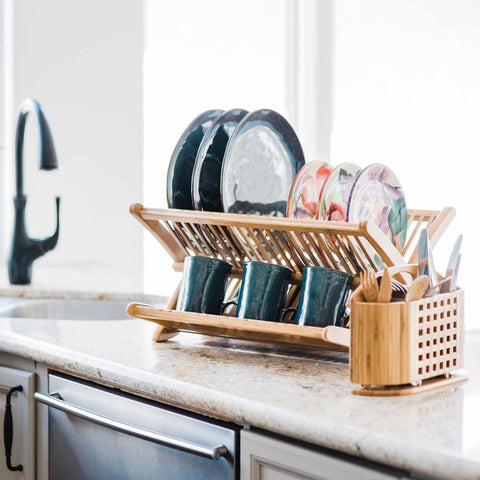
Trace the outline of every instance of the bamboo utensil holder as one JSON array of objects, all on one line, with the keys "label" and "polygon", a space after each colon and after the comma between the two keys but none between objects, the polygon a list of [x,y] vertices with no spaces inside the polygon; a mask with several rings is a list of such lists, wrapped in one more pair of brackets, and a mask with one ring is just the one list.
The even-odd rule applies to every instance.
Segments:
[{"label": "bamboo utensil holder", "polygon": [[[354,383],[362,385],[362,389],[353,392],[364,395],[392,395],[407,394],[434,388],[445,387],[464,379],[463,375],[451,377],[452,372],[463,367],[464,324],[463,319],[463,289],[454,292],[436,295],[411,302],[376,303],[356,302],[352,304],[351,325],[350,380]],[[430,381],[423,385],[426,380]]]},{"label": "bamboo utensil holder", "polygon": [[[378,267],[370,255],[368,246],[372,247],[384,264],[390,267],[407,263],[406,258],[416,258],[414,238],[423,226],[428,229],[431,244],[435,244],[455,215],[455,210],[449,206],[441,211],[409,210],[409,235],[404,251],[400,253],[374,223],[365,221],[359,224],[340,222],[316,221],[185,210],[144,208],[141,204],[133,204],[130,209],[131,213],[162,245],[174,261],[173,268],[177,271],[182,271],[185,258],[190,255],[200,255],[225,260],[233,264],[225,301],[233,299],[239,289],[244,263],[250,260],[268,262],[287,266],[293,270],[292,285],[288,293],[285,307],[295,307],[298,303],[304,267],[314,265],[341,270],[353,275],[357,285],[359,272],[368,269],[378,272]],[[166,341],[180,331],[184,331],[252,340],[277,342],[312,346],[337,350],[348,350],[350,342],[350,330],[340,327],[317,328],[220,316],[175,311],[178,292],[178,285],[164,310],[133,303],[128,306],[128,315],[157,323],[160,327],[156,330],[153,341]]]}]

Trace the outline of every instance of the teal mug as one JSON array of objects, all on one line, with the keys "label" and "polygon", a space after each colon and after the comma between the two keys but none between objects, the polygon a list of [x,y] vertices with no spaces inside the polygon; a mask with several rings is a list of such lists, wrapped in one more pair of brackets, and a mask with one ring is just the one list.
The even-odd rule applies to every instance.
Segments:
[{"label": "teal mug", "polygon": [[290,268],[279,265],[262,262],[251,261],[245,263],[238,300],[233,300],[224,304],[224,309],[231,304],[237,305],[235,316],[239,318],[252,319],[268,321],[281,321],[283,315],[287,292],[290,280],[293,272]]},{"label": "teal mug", "polygon": [[199,256],[190,256],[185,259],[184,264],[183,277],[179,292],[176,310],[183,311],[221,315],[222,307],[229,278],[232,268],[230,263],[214,258]]},{"label": "teal mug", "polygon": [[342,326],[348,295],[352,284],[353,276],[341,271],[320,267],[312,266],[305,268],[303,276],[302,287],[298,308],[296,309],[288,309],[290,312],[296,310],[295,321],[297,325],[321,327],[325,327],[329,325],[333,325]]}]

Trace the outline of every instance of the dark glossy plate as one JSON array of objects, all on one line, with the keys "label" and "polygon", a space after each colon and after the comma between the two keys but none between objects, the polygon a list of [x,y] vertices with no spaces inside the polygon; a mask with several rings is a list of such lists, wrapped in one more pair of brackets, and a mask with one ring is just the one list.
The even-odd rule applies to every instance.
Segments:
[{"label": "dark glossy plate", "polygon": [[266,109],[262,109],[246,115],[229,140],[226,151],[222,168],[221,191],[223,210],[229,213],[235,213],[254,214],[268,216],[285,216],[290,187],[297,173],[305,163],[304,156],[300,143],[293,129],[286,119],[274,111]]},{"label": "dark glossy plate", "polygon": [[191,186],[191,192],[193,203],[193,207],[197,210],[223,212],[220,191],[221,173],[224,156],[228,141],[238,125],[248,112],[241,109],[232,109],[220,115],[212,124],[205,134],[198,150],[196,157]]},{"label": "dark glossy plate", "polygon": [[186,209],[193,209],[191,190],[192,174],[198,149],[205,134],[216,118],[222,114],[224,110],[209,110],[196,117],[184,131],[177,144],[172,155],[168,169],[167,178],[167,200],[169,208]]}]

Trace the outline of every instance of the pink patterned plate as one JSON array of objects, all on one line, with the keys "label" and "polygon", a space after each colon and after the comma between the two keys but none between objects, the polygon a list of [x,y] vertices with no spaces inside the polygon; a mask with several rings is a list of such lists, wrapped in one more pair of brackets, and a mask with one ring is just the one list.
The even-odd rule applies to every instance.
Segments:
[{"label": "pink patterned plate", "polygon": [[321,220],[342,221],[346,221],[349,197],[357,175],[362,170],[359,166],[353,163],[342,163],[333,169],[324,184],[320,195],[319,206],[317,213],[317,219]]},{"label": "pink patterned plate", "polygon": [[322,188],[332,169],[330,164],[319,161],[313,161],[304,165],[297,174],[291,186],[287,206],[287,217],[293,218],[310,219],[316,219],[320,195]]},{"label": "pink patterned plate", "polygon": [[[367,219],[374,222],[401,252],[406,241],[408,213],[402,188],[398,179],[392,170],[381,164],[373,164],[360,171],[351,192],[348,209],[347,218],[348,222],[359,223]],[[383,262],[371,247],[369,253],[379,268],[383,268]]]}]

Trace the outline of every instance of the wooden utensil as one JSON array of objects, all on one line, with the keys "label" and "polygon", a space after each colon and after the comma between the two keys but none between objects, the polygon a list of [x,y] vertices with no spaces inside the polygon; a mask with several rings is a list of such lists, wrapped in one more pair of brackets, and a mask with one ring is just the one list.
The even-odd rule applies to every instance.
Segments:
[{"label": "wooden utensil", "polygon": [[379,291],[377,301],[379,303],[390,303],[392,296],[392,286],[391,279],[389,274],[388,269],[385,269],[382,277]]},{"label": "wooden utensil", "polygon": [[356,302],[365,302],[366,300],[363,294],[362,288],[363,289],[362,285],[360,285],[352,294],[347,304],[351,309],[351,305]]},{"label": "wooden utensil", "polygon": [[373,303],[377,302],[378,294],[378,286],[374,271],[367,270],[360,274],[362,287],[362,291],[365,298],[367,302],[373,302]]},{"label": "wooden utensil", "polygon": [[412,284],[409,288],[405,297],[405,302],[409,302],[418,300],[424,296],[429,286],[429,276],[424,275],[417,278]]}]

